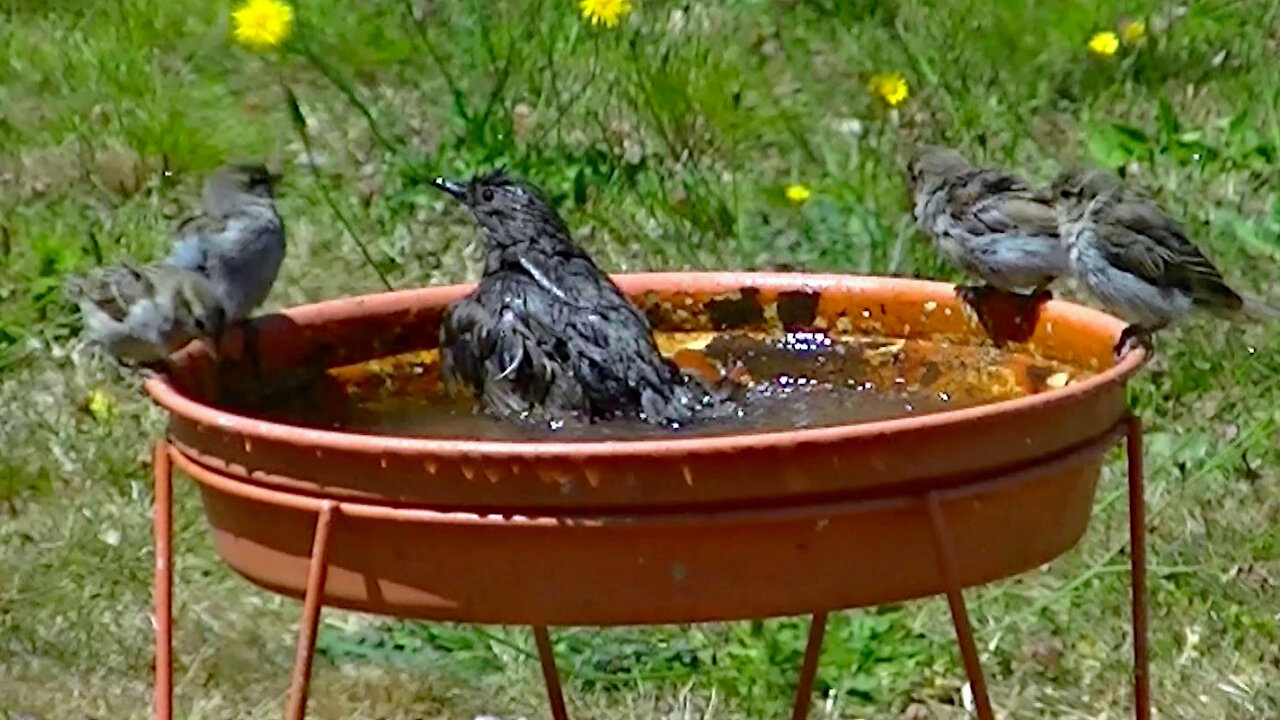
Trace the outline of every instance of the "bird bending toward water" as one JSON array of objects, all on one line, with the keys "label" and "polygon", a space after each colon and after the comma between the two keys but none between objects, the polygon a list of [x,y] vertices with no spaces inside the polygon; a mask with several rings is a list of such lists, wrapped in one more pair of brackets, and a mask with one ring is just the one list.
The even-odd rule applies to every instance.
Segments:
[{"label": "bird bending toward water", "polygon": [[1188,238],[1182,226],[1153,201],[1124,187],[1116,176],[1096,170],[1066,170],[1055,179],[1046,192],[1056,203],[1061,235],[1068,252],[1073,273],[1107,310],[1130,322],[1115,346],[1117,358],[1137,346],[1149,347],[1151,335],[1198,307],[1222,313],[1274,319],[1276,311],[1246,299],[1227,285],[1220,273]]},{"label": "bird bending toward water", "polygon": [[588,420],[633,416],[654,424],[683,425],[702,411],[724,403],[696,378],[685,375],[659,353],[647,319],[571,238],[561,219],[543,196],[530,185],[497,172],[459,182],[437,178],[434,186],[466,205],[483,232],[486,254],[484,273],[474,293],[448,307],[441,331],[442,369],[447,383],[468,390],[486,411],[499,417],[540,419],[554,423],[573,418]]},{"label": "bird bending toward water", "polygon": [[272,188],[278,178],[261,165],[233,165],[221,167],[205,183],[203,198],[203,214],[187,219],[177,229],[177,239],[165,264],[199,273],[208,278],[218,295],[229,322],[244,319],[265,299],[276,279],[285,255],[285,235],[282,221],[275,208]]},{"label": "bird bending toward water", "polygon": [[[1068,269],[1068,257],[1058,237],[1058,227],[1052,203],[1040,199],[1022,178],[1004,171],[976,167],[957,151],[951,148],[926,146],[909,162],[908,177],[915,221],[931,238],[937,251],[957,266],[999,290],[1011,292],[1021,288],[1034,288],[1034,297],[1047,296],[1047,286]],[[962,297],[971,296],[981,288],[957,288]]]},{"label": "bird bending toward water", "polygon": [[215,288],[201,275],[191,271],[165,266],[139,268],[120,266],[97,269],[85,275],[70,277],[66,282],[66,292],[78,304],[84,320],[86,336],[123,363],[147,366],[162,363],[167,357],[191,340],[202,337],[210,339],[215,348],[225,322],[225,314]]}]

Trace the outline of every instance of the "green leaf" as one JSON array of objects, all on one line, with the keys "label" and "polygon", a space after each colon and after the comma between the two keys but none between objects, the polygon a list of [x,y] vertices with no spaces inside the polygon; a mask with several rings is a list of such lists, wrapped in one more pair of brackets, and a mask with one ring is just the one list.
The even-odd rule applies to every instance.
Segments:
[{"label": "green leaf", "polygon": [[1227,220],[1232,232],[1239,243],[1253,252],[1270,256],[1274,258],[1280,258],[1280,241],[1274,227],[1263,227],[1256,221],[1232,213]]},{"label": "green leaf", "polygon": [[1167,98],[1162,96],[1159,100],[1157,111],[1157,123],[1161,136],[1165,138],[1171,137],[1177,135],[1180,129],[1180,125],[1173,109],[1172,105]]},{"label": "green leaf", "polygon": [[584,170],[580,168],[575,174],[573,180],[573,194],[574,202],[578,205],[584,205],[587,200],[587,187],[585,174]]},{"label": "green leaf", "polygon": [[1114,133],[1104,132],[1098,132],[1090,135],[1087,141],[1088,150],[1096,162],[1109,168],[1115,168],[1125,165],[1132,156],[1121,140]]},{"label": "green leaf", "polygon": [[1087,145],[1092,156],[1098,163],[1110,168],[1119,168],[1135,158],[1150,156],[1152,147],[1148,135],[1140,129],[1120,123],[1110,123],[1095,128],[1089,135]]},{"label": "green leaf", "polygon": [[284,86],[287,101],[290,110],[291,118],[296,128],[300,131],[305,132],[307,123],[299,102],[294,92],[288,85]]},{"label": "green leaf", "polygon": [[1149,144],[1149,137],[1145,132],[1138,128],[1120,123],[1112,123],[1110,128],[1133,147],[1142,147]]}]

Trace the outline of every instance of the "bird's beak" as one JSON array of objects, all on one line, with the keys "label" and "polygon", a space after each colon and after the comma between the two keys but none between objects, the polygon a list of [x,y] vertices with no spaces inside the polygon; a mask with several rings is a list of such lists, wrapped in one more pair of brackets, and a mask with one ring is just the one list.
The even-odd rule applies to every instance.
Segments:
[{"label": "bird's beak", "polygon": [[437,177],[432,181],[432,185],[438,189],[448,194],[457,200],[462,201],[465,199],[466,191],[466,186],[459,182],[441,177]]}]

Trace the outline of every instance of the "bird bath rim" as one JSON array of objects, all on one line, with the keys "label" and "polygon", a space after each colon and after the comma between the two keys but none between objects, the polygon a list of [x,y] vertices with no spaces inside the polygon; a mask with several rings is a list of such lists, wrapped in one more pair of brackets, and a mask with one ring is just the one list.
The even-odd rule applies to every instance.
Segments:
[{"label": "bird bath rim", "polygon": [[[1138,349],[1084,380],[1034,394],[963,408],[892,419],[785,431],[680,437],[677,430],[669,437],[628,440],[494,440],[406,437],[311,428],[248,417],[201,402],[180,391],[167,375],[152,377],[143,384],[148,395],[165,410],[189,421],[254,438],[300,446],[350,451],[441,457],[538,458],[586,459],[634,456],[673,457],[829,443],[950,426],[963,426],[1001,415],[1013,415],[1036,408],[1044,409],[1123,383],[1146,363],[1146,351]],[[836,286],[852,290],[893,289],[949,298],[955,287],[946,283],[889,276],[868,276],[833,274],[729,272],[662,272],[612,275],[624,292],[665,290],[671,292],[722,286],[727,291],[743,287],[825,290]],[[345,317],[352,306],[363,306],[366,311],[412,299],[415,306],[438,305],[466,295],[475,284],[456,284],[344,297],[283,309],[279,316],[312,320]],[[1052,318],[1060,316],[1118,337],[1126,323],[1101,311],[1063,300],[1050,300],[1043,308]],[[176,355],[176,359],[208,351],[196,343]]]}]

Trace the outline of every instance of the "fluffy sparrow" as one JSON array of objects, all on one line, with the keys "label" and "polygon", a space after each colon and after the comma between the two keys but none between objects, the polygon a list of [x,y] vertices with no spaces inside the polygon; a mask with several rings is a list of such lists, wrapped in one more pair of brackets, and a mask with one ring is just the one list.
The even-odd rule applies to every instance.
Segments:
[{"label": "fluffy sparrow", "polygon": [[[932,239],[935,247],[944,257],[988,285],[1004,291],[1031,288],[1040,296],[1055,278],[1067,271],[1067,255],[1058,238],[1058,226],[1052,204],[1039,197],[1021,177],[999,170],[974,167],[961,153],[950,148],[932,146],[923,148],[909,164],[908,172],[914,219]],[[962,296],[973,293],[973,288],[959,288]]]}]

